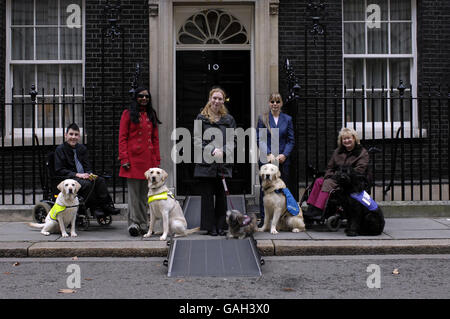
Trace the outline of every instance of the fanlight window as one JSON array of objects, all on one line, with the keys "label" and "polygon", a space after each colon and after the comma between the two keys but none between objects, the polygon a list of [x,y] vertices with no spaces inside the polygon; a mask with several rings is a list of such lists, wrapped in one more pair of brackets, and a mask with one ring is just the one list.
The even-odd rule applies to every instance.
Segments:
[{"label": "fanlight window", "polygon": [[203,10],[190,17],[179,30],[177,40],[178,44],[249,44],[248,34],[246,28],[242,25],[238,19],[226,12],[215,9]]}]

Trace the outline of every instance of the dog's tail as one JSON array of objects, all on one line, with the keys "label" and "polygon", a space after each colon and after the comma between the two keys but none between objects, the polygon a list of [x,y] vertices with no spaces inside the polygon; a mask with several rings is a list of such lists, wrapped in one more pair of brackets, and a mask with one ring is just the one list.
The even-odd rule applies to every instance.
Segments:
[{"label": "dog's tail", "polygon": [[37,228],[42,229],[45,225],[45,223],[39,224],[41,223],[28,223],[28,226],[35,228]]},{"label": "dog's tail", "polygon": [[200,231],[200,227],[195,227],[197,228],[187,229],[186,228],[185,234],[187,235]]}]

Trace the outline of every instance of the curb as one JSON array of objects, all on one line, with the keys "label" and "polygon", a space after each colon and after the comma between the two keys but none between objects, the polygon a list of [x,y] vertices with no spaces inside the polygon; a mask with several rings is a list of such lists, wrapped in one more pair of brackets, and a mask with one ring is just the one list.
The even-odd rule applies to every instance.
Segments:
[{"label": "curb", "polygon": [[[382,207],[385,218],[397,218],[420,217],[450,217],[450,201],[379,201],[378,203],[380,207]],[[35,205],[0,205],[0,222],[32,221],[32,210]],[[127,220],[127,204],[116,204],[116,207],[121,209],[120,215],[114,216],[113,220]]]},{"label": "curb", "polygon": [[[309,256],[332,255],[377,255],[400,254],[450,254],[450,239],[424,239],[422,240],[360,240],[353,242],[345,240],[257,240],[257,247],[261,256]],[[117,257],[168,257],[168,247],[166,242],[154,241],[137,241],[119,242],[115,241],[105,242],[39,242],[35,243],[27,242],[6,242],[0,243],[0,257]]]}]

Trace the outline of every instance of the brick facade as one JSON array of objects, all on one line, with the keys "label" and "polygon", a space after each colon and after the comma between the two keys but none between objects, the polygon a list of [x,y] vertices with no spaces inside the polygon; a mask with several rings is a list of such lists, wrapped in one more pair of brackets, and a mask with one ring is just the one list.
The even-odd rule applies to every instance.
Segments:
[{"label": "brick facade", "polygon": [[148,67],[149,52],[148,41],[149,37],[148,18],[148,6],[146,1],[127,0],[121,2],[121,13],[119,22],[121,37],[114,40],[105,36],[109,29],[106,17],[103,10],[104,2],[87,0],[86,5],[86,31],[85,54],[86,58],[85,71],[85,83],[87,99],[100,102],[99,96],[104,95],[104,102],[103,107],[98,103],[94,103],[94,107],[88,106],[86,110],[88,125],[87,129],[89,146],[94,156],[109,154],[112,162],[116,156],[117,139],[120,116],[129,101],[128,91],[130,90],[136,63],[141,65],[140,85],[148,87],[149,72]]}]

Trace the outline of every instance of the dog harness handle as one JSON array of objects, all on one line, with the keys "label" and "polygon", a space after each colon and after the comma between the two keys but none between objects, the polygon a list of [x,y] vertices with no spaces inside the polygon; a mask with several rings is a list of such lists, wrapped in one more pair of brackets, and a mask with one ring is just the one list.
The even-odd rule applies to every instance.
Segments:
[{"label": "dog harness handle", "polygon": [[[229,196],[229,191],[227,187],[227,186],[223,172],[223,168],[222,165],[219,165],[222,178],[222,181],[225,193],[227,197]],[[228,198],[230,203],[230,204],[232,208],[233,210],[234,208],[234,206],[230,198]]]},{"label": "dog harness handle", "polygon": [[170,192],[166,191],[159,194],[152,195],[148,197],[148,204],[149,204],[154,201],[159,200],[167,200],[169,196],[173,198],[174,198],[174,195]]}]

